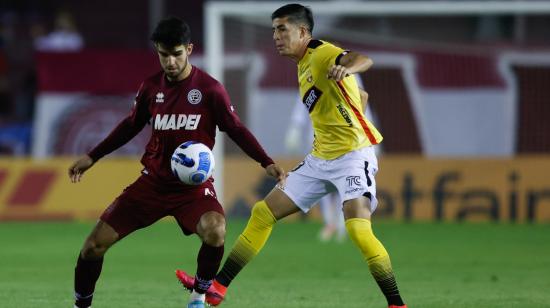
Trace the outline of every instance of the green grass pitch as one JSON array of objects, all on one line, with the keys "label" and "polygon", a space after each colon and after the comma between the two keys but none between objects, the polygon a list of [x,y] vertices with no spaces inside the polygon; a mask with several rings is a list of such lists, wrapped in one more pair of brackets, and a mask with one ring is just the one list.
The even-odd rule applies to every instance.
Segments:
[{"label": "green grass pitch", "polygon": [[[402,295],[410,308],[550,307],[550,225],[392,223],[375,221],[375,231],[390,253]],[[241,274],[232,284],[223,307],[385,307],[385,301],[370,275],[358,251],[349,240],[343,243],[321,243],[316,240],[319,223],[283,222],[276,226],[271,238],[262,252]],[[72,307],[73,287],[73,270],[78,250],[93,225],[86,223],[0,223],[0,307]],[[179,267],[194,272],[199,240],[195,237],[183,237],[175,223],[164,221],[133,234],[113,247],[107,254],[101,276],[96,289],[93,308],[154,307],[185,307],[188,295],[175,280],[174,269]],[[228,222],[226,255],[245,222],[237,220]]]}]

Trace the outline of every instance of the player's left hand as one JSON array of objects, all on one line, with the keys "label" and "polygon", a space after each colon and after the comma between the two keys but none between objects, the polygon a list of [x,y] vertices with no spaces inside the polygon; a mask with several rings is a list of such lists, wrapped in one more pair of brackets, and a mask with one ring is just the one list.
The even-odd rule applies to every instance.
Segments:
[{"label": "player's left hand", "polygon": [[94,162],[92,158],[87,155],[84,155],[76,161],[69,167],[68,172],[69,177],[72,183],[75,183],[80,182],[82,176],[84,172],[94,165],[95,162]]},{"label": "player's left hand", "polygon": [[339,81],[350,75],[349,71],[348,70],[345,66],[339,65],[331,65],[328,71],[327,77],[328,79],[332,79],[338,82]]},{"label": "player's left hand", "polygon": [[282,168],[276,164],[271,164],[265,168],[267,174],[277,179],[279,183],[279,184],[284,185],[286,178],[286,174],[283,168]]}]

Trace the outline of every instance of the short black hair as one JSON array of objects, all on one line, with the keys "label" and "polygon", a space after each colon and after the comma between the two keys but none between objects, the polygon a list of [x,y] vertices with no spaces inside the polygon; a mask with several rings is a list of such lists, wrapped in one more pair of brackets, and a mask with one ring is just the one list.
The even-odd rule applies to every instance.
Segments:
[{"label": "short black hair", "polygon": [[299,4],[288,4],[279,8],[272,13],[271,19],[288,17],[288,20],[293,23],[301,23],[305,25],[310,33],[314,32],[313,31],[314,25],[313,16],[312,12],[310,8]]},{"label": "short black hair", "polygon": [[150,38],[154,43],[159,43],[169,48],[172,48],[181,45],[188,45],[191,40],[191,33],[190,28],[186,22],[179,18],[175,17],[167,17],[169,18],[162,19],[157,25]]}]

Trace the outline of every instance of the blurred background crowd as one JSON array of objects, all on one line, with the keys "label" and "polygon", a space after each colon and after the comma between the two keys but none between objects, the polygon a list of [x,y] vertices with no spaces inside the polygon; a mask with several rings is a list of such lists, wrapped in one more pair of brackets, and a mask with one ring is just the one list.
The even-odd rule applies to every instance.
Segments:
[{"label": "blurred background crowd", "polygon": [[[501,1],[521,7],[535,2],[542,8],[525,14],[521,10],[501,12],[493,10],[454,14],[452,8],[437,14],[343,14],[317,13],[326,4],[357,8],[360,4],[377,3],[398,7],[473,3],[482,7],[491,1],[415,1],[387,2],[333,0],[316,2],[312,7],[315,17],[314,36],[369,55],[376,63],[370,71],[356,77],[370,95],[367,114],[386,139],[376,150],[386,162],[380,174],[381,212],[404,216],[411,215],[409,202],[421,195],[423,199],[420,217],[435,217],[442,197],[436,192],[445,181],[455,181],[460,194],[454,194],[454,217],[461,217],[463,208],[495,218],[516,215],[547,220],[550,216],[536,211],[537,203],[550,201],[550,186],[542,171],[547,164],[550,150],[550,10],[548,1]],[[217,34],[208,26],[207,5],[228,1],[131,0],[108,1],[28,0],[5,0],[0,3],[0,154],[3,158],[0,179],[11,179],[15,188],[0,190],[0,206],[5,205],[5,212],[21,214],[28,204],[57,207],[56,189],[68,194],[68,188],[59,188],[55,180],[63,175],[66,162],[46,162],[55,170],[44,191],[34,182],[25,187],[28,172],[36,172],[31,165],[23,171],[14,167],[16,157],[56,159],[83,154],[100,141],[128,113],[140,82],[160,69],[148,35],[158,20],[169,15],[181,17],[191,26],[195,49],[190,61],[205,70],[213,58],[207,58],[207,39]],[[254,15],[228,14],[221,22],[221,77],[241,118],[271,155],[292,165],[310,150],[312,134],[298,96],[295,64],[275,54],[271,36],[271,22],[268,11]],[[259,175],[238,181],[227,177],[230,173],[253,174],[257,168],[243,165],[246,158],[232,142],[224,139],[225,174],[227,206],[237,212],[262,195],[271,184],[259,180]],[[146,128],[141,134],[114,154],[135,157],[141,154],[149,133]],[[107,201],[97,200],[85,217],[94,217]],[[522,197],[506,206],[509,192],[517,189]],[[534,154],[541,160],[525,162],[523,158]],[[245,2],[239,10],[265,1]],[[425,193],[416,193],[414,185],[418,182]],[[19,186],[26,199],[18,199]],[[517,202],[520,215],[511,209]]]},{"label": "blurred background crowd", "polygon": [[[33,122],[35,123],[37,96],[41,93],[60,89],[48,89],[47,82],[39,77],[55,60],[40,58],[38,54],[98,52],[105,51],[134,53],[141,50],[151,51],[148,37],[151,27],[164,15],[182,16],[191,26],[198,57],[204,49],[204,1],[178,1],[172,0],[152,1],[98,1],[93,3],[57,0],[41,1],[23,0],[0,3],[0,152],[4,155],[41,155],[39,150],[32,151],[33,135]],[[507,50],[530,52],[547,49],[550,45],[550,37],[547,30],[550,25],[550,14],[532,15],[509,14],[505,15],[486,14],[477,16],[379,16],[375,17],[317,16],[315,35],[372,50],[406,51],[415,53],[419,62],[424,61],[426,65],[419,65],[419,69],[428,71],[419,74],[420,82],[435,87],[442,75],[457,75],[455,79],[478,79],[478,86],[497,86],[504,77],[495,75],[488,63],[494,55]],[[232,36],[250,36],[250,30],[239,29],[250,24],[228,20],[226,30],[227,49],[234,51],[247,43],[246,39],[236,39]],[[544,123],[535,123],[534,130],[545,135],[533,144],[523,145],[529,151],[548,151],[550,147],[550,128]],[[389,138],[400,143],[394,147],[389,145],[386,150],[402,152],[424,152],[420,141]],[[240,92],[229,84],[228,87],[241,111],[249,104]],[[393,125],[385,131],[401,130],[409,124],[408,131],[421,128],[404,114],[402,126]],[[537,75],[537,79],[543,85],[549,78],[546,68],[533,73],[520,68],[518,74]],[[280,140],[267,137],[268,148],[278,154],[285,154]],[[86,66],[78,65],[79,70],[68,71],[70,80],[94,73],[85,71]],[[525,115],[541,115],[541,111],[550,112],[546,104],[524,110]],[[376,95],[372,95],[376,109],[390,108],[397,113],[402,111],[388,103],[376,104]],[[54,64],[71,67],[70,56]],[[147,57],[148,63],[142,65],[155,70],[154,57]],[[519,130],[518,135],[533,135],[533,130]],[[519,138],[513,148],[531,142]],[[385,118],[387,113],[378,109],[374,116]],[[460,80],[448,86],[459,87],[468,80]],[[81,61],[99,60],[92,54]],[[524,76],[527,83],[537,82],[533,77]],[[344,5],[354,6],[354,1],[340,1]],[[388,79],[388,83],[395,87],[395,79]],[[420,133],[407,139],[423,138]],[[412,113],[406,105],[402,112]],[[146,72],[135,80],[145,78]],[[522,111],[521,105],[514,110]],[[136,67],[142,63],[131,63]],[[242,115],[246,121],[248,113]],[[443,150],[443,154],[454,154]],[[119,78],[127,78],[123,73]]]},{"label": "blurred background crowd", "polygon": [[[168,12],[187,19],[193,29],[194,39],[200,44],[202,40],[202,11],[203,1],[193,1],[186,3],[179,1],[100,1],[92,3],[59,0],[49,1],[28,0],[18,1],[7,0],[0,3],[0,155],[29,155],[32,141],[32,128],[39,81],[37,77],[37,53],[77,53],[87,49],[151,49],[148,37],[152,25]],[[73,79],[87,73],[83,71],[73,71]],[[154,16],[152,11],[158,12]]]}]

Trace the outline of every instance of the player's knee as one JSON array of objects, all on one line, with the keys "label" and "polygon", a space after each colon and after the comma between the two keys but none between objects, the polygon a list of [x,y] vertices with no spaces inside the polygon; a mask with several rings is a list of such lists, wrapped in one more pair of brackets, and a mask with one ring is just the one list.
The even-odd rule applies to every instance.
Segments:
[{"label": "player's knee", "polygon": [[215,215],[206,215],[202,217],[197,227],[197,231],[205,243],[211,246],[217,247],[224,244],[225,234],[226,233],[225,226],[225,220],[222,215],[219,214]]},{"label": "player's knee", "polygon": [[216,226],[208,230],[203,238],[204,242],[209,245],[211,246],[218,247],[224,244],[225,234],[225,228],[220,226]]},{"label": "player's knee", "polygon": [[251,211],[251,217],[254,217],[257,221],[261,221],[266,227],[270,227],[276,223],[276,219],[274,218],[273,214],[267,205],[265,201],[261,201],[256,203],[253,207]]},{"label": "player's knee", "polygon": [[346,200],[343,204],[343,213],[346,218],[358,218],[371,219],[371,212],[370,210],[371,206],[371,202],[369,198],[365,197],[355,198],[357,199]]},{"label": "player's knee", "polygon": [[104,245],[93,239],[88,239],[85,244],[81,251],[81,255],[83,259],[96,259],[100,258],[104,256],[109,247],[108,245]]}]

